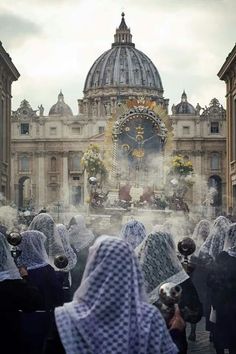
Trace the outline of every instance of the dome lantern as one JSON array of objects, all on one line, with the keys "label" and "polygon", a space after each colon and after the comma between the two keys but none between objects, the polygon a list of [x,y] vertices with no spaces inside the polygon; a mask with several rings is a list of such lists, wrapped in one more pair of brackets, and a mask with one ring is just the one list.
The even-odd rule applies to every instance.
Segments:
[{"label": "dome lantern", "polygon": [[122,15],[122,19],[119,28],[116,29],[116,33],[114,36],[114,42],[112,45],[112,47],[123,44],[126,45],[130,45],[134,47],[135,46],[133,42],[132,44],[132,33],[131,35],[130,30],[127,26],[124,18],[125,16],[124,12],[122,12],[121,17]]}]

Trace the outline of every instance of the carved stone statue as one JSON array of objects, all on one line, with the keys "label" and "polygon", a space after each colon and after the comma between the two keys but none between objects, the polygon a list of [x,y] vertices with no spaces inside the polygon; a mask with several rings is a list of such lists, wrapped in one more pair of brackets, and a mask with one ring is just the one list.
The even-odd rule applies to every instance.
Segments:
[{"label": "carved stone statue", "polygon": [[40,114],[38,115],[43,116],[44,112],[44,106],[43,108],[42,103],[39,107],[38,105],[39,113]]},{"label": "carved stone statue", "polygon": [[108,101],[108,103],[105,103],[104,106],[105,111],[105,115],[111,115],[111,105]]},{"label": "carved stone statue", "polygon": [[171,110],[172,110],[172,114],[175,115],[176,113],[176,107],[173,103]]},{"label": "carved stone statue", "polygon": [[199,115],[202,108],[198,102],[195,109],[196,109],[196,115]]}]

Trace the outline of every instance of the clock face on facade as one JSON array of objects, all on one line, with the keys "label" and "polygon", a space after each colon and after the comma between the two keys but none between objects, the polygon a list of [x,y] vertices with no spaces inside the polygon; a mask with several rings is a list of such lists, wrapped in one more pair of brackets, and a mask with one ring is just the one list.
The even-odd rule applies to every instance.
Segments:
[{"label": "clock face on facade", "polygon": [[118,157],[124,159],[128,159],[130,166],[142,163],[145,166],[150,158],[161,150],[162,146],[160,134],[160,130],[158,124],[151,118],[147,115],[139,113],[129,116],[122,124],[121,128],[121,132],[118,139]]}]

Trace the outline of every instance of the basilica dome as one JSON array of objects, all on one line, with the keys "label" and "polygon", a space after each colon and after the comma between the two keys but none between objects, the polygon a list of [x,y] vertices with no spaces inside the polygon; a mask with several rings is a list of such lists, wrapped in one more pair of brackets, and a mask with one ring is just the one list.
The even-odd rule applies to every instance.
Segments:
[{"label": "basilica dome", "polygon": [[114,43],[112,44],[112,48],[102,54],[94,63],[89,71],[85,82],[84,91],[85,95],[89,92],[96,90],[110,88],[117,88],[122,89],[135,88],[152,92],[159,97],[163,97],[163,88],[160,76],[157,69],[151,60],[144,53],[137,49],[132,41],[132,36],[129,29],[126,24],[124,18],[124,13],[122,13],[122,18],[120,26],[116,31]]},{"label": "basilica dome", "polygon": [[60,90],[59,96],[58,94],[58,99],[57,103],[52,106],[49,112],[49,116],[53,115],[66,116],[73,116],[73,113],[70,107],[64,101],[64,96],[62,92]]},{"label": "basilica dome", "polygon": [[181,97],[181,102],[175,106],[173,104],[172,111],[174,114],[178,114],[195,115],[196,113],[196,109],[188,102],[187,97],[187,95],[184,90],[183,93]]}]

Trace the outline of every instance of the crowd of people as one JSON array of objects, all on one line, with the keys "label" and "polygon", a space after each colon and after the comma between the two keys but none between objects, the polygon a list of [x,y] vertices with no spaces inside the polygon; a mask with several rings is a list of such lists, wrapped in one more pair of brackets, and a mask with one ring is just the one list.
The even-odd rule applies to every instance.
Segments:
[{"label": "crowd of people", "polygon": [[[44,212],[35,216],[27,230],[20,232],[21,240],[18,246],[18,257],[13,258],[6,230],[2,224],[0,230],[0,312],[1,353],[6,354],[81,354],[186,354],[188,349],[188,340],[194,341],[198,339],[196,333],[197,323],[205,316],[206,327],[217,354],[223,354],[226,348],[230,354],[236,353],[236,224],[221,215],[214,221],[200,220],[192,233],[188,228],[188,236],[194,240],[196,249],[188,261],[190,266],[186,267],[177,249],[177,239],[170,220],[161,225],[156,225],[151,233],[147,233],[144,224],[132,218],[119,230],[113,227],[99,234],[95,228],[91,230],[87,228],[84,216],[80,215],[73,216],[67,225],[56,224],[51,215]],[[160,291],[163,284],[171,284],[172,295],[178,292],[179,298],[165,294],[165,303]],[[67,261],[63,268],[57,268],[55,259],[59,256],[64,256]],[[187,323],[191,329],[188,339],[186,333]]]}]

